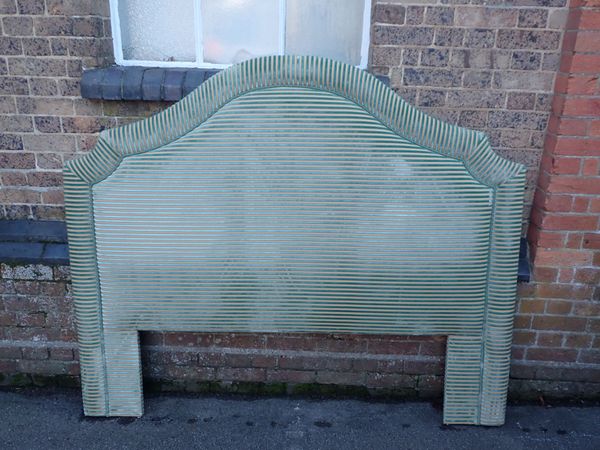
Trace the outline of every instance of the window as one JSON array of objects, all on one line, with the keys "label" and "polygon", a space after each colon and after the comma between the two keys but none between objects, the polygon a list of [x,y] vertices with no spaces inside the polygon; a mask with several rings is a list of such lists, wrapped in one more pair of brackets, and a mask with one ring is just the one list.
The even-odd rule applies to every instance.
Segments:
[{"label": "window", "polygon": [[366,68],[367,59],[371,0],[110,0],[115,56],[116,62],[121,65],[140,65],[144,66],[222,68],[256,56],[278,54],[315,55],[328,57]]}]

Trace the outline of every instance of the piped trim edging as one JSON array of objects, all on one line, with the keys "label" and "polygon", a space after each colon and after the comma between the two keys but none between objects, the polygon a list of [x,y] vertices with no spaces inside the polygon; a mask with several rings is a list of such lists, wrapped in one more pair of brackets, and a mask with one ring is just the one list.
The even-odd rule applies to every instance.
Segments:
[{"label": "piped trim edging", "polygon": [[416,144],[446,156],[462,161],[472,176],[480,182],[494,188],[526,170],[522,165],[502,158],[493,151],[486,135],[480,132],[449,124],[426,114],[406,102],[392,90],[368,72],[338,61],[312,56],[269,56],[253,59],[231,67],[213,76],[176,104],[149,118],[117,128],[102,131],[96,145],[89,154],[67,163],[66,168],[91,185],[107,177],[116,169],[124,157],[145,152],[165,145],[185,135],[200,125],[226,104],[236,98],[254,90],[275,87],[301,87],[318,89],[342,96],[361,107],[395,133]]}]

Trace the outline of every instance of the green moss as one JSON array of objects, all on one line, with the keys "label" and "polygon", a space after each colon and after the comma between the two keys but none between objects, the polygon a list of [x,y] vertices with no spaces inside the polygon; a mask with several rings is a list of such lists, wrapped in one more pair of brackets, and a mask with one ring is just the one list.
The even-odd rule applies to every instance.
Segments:
[{"label": "green moss", "polygon": [[32,375],[31,376],[31,382],[33,386],[40,387],[44,387],[51,386],[53,385],[52,381],[52,377],[48,376],[34,374]]},{"label": "green moss", "polygon": [[0,374],[0,385],[15,387],[51,387],[74,388],[80,388],[80,380],[78,376],[72,375],[56,374],[58,375],[46,375],[23,373],[18,373],[16,374]]},{"label": "green moss", "polygon": [[227,386],[226,389],[231,389],[231,392],[250,395],[282,395],[286,393],[287,388],[285,383],[274,383],[270,384],[259,382],[234,382]]},{"label": "green moss", "polygon": [[221,391],[219,383],[214,381],[189,381],[185,387],[186,392],[201,393],[217,393]]},{"label": "green moss", "polygon": [[418,399],[418,392],[413,389],[404,388],[392,389],[381,389],[373,390],[363,386],[339,385],[312,383],[290,384],[282,382],[276,383],[252,382],[193,381],[189,380],[185,382],[178,380],[144,379],[144,392],[185,392],[207,394],[237,394],[261,396],[277,396],[286,395],[313,396],[333,398],[345,397],[356,398],[366,398],[370,397],[400,399]]},{"label": "green moss", "polygon": [[146,392],[151,393],[149,392],[156,393],[161,392],[162,386],[167,381],[161,381],[153,379],[148,379],[144,378],[143,383],[143,388],[144,392]]},{"label": "green moss", "polygon": [[287,391],[287,385],[284,383],[242,382],[197,381],[180,381],[153,379],[144,379],[144,390],[147,392],[180,392],[220,394],[227,393],[235,393],[247,395],[259,395],[264,396],[285,395]]},{"label": "green moss", "polygon": [[185,387],[186,383],[184,381],[180,380],[174,380],[167,383],[162,384],[160,387],[160,392],[185,392]]},{"label": "green moss", "polygon": [[419,393],[416,389],[410,388],[377,388],[369,391],[369,395],[376,398],[394,399],[411,400],[415,400],[419,398]]},{"label": "green moss", "polygon": [[9,385],[13,386],[17,386],[21,387],[26,386],[31,386],[32,384],[32,380],[30,376],[26,374],[18,373],[9,377]]},{"label": "green moss", "polygon": [[282,382],[280,383],[269,383],[264,385],[264,391],[265,395],[285,395],[287,392],[287,384]]},{"label": "green moss", "polygon": [[54,377],[54,381],[58,387],[71,388],[80,388],[80,381],[79,377],[71,375],[58,375]]},{"label": "green moss", "polygon": [[290,386],[290,393],[294,395],[320,396],[333,398],[338,397],[367,397],[370,395],[369,391],[366,387],[362,386],[336,385],[330,384],[308,383],[303,383]]}]

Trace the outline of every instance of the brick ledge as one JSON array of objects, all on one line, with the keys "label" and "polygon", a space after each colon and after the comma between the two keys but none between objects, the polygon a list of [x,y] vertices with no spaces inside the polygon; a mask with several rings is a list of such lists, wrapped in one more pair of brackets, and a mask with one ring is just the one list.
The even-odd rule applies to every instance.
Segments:
[{"label": "brick ledge", "polygon": [[[0,263],[17,264],[32,264],[65,265],[69,264],[66,224],[60,221],[0,220]],[[518,275],[518,282],[530,282],[530,265],[527,241],[522,237],[520,248]]]}]

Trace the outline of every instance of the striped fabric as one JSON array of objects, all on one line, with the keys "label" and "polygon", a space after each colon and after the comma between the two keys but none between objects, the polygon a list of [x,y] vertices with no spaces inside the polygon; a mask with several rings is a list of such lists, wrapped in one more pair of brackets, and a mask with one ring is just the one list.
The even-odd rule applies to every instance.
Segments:
[{"label": "striped fabric", "polygon": [[419,112],[366,72],[341,63],[320,58],[283,56],[254,59],[221,72],[169,109],[149,119],[102,133],[93,152],[65,167],[65,190],[74,293],[79,334],[85,414],[138,416],[142,414],[138,330],[448,334],[444,422],[493,425],[503,424],[509,366],[525,168],[494,155],[484,135],[438,121]]}]

